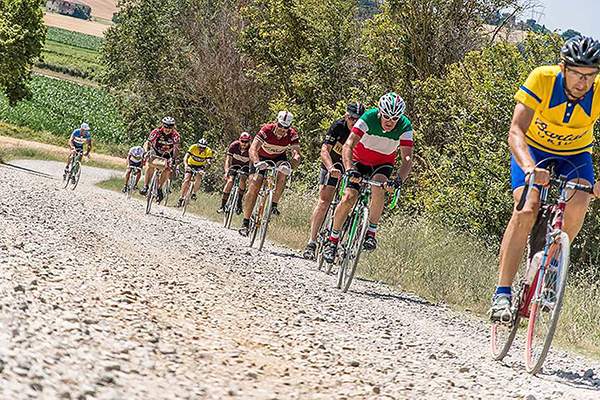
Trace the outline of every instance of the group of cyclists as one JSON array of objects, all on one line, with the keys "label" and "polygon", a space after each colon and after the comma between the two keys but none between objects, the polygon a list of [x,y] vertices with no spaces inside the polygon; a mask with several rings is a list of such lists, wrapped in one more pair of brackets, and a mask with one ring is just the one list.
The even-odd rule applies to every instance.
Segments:
[{"label": "group of cyclists", "polygon": [[[498,320],[511,311],[511,287],[524,252],[528,235],[536,220],[539,207],[539,192],[541,187],[549,184],[549,173],[539,161],[550,156],[557,160],[555,172],[579,183],[593,185],[593,197],[600,197],[600,183],[594,183],[591,153],[594,125],[600,114],[600,43],[590,38],[577,37],[567,40],[561,51],[562,60],[559,65],[539,67],[533,71],[515,95],[516,103],[508,139],[511,150],[511,181],[516,206],[530,177],[534,176],[534,188],[522,210],[514,209],[501,245],[499,278],[490,312],[491,320]],[[335,259],[342,226],[354,204],[363,178],[374,180],[384,184],[372,187],[370,220],[364,250],[373,251],[377,246],[376,233],[383,208],[385,191],[393,192],[405,182],[411,170],[413,161],[413,128],[405,113],[407,105],[399,95],[393,92],[382,95],[376,107],[368,110],[359,101],[348,104],[345,115],[331,124],[320,148],[321,168],[319,179],[319,199],[312,214],[309,240],[303,254],[306,259],[315,259],[317,234],[334,196],[334,188],[343,176],[348,183],[341,200],[335,209],[331,234],[322,254],[329,264]],[[264,125],[253,139],[249,133],[244,132],[228,147],[223,176],[225,180],[219,212],[223,211],[232,189],[237,171],[246,169],[247,173],[240,179],[239,188],[246,196],[240,196],[235,211],[245,216],[238,234],[248,236],[250,218],[269,162],[279,165],[288,161],[287,151],[292,155],[288,163],[293,171],[302,161],[298,134],[292,126],[293,116],[289,111],[280,111],[275,122]],[[148,154],[166,158],[172,171],[176,171],[181,140],[173,118],[165,116],[160,127],[154,130],[143,145],[131,148],[127,157],[128,165],[140,167]],[[180,205],[194,169],[202,176],[211,165],[212,151],[202,137],[189,148],[183,159],[186,172],[181,190]],[[590,199],[585,193],[579,192],[573,194],[566,208],[564,229],[572,240],[581,228]],[[69,144],[74,151],[82,151],[84,142],[88,143],[87,155],[91,149],[91,137],[87,123],[71,135]],[[288,174],[279,174],[273,200],[272,215],[280,215],[278,207]],[[148,167],[140,194],[146,194],[153,169]],[[168,175],[164,173],[159,183],[158,201],[163,199],[162,186]],[[131,176],[129,167],[124,181],[126,187]],[[196,179],[194,193],[198,190],[201,179]],[[393,173],[397,160],[401,162],[397,172]]]}]

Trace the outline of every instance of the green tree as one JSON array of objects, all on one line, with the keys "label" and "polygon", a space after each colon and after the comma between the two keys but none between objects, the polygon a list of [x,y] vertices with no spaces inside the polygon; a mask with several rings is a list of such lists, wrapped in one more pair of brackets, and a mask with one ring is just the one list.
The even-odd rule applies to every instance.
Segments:
[{"label": "green tree", "polygon": [[26,84],[29,79],[34,62],[40,56],[42,47],[45,40],[46,29],[43,23],[42,0],[0,0],[0,87],[7,95],[11,104],[26,97],[30,96],[30,91]]}]

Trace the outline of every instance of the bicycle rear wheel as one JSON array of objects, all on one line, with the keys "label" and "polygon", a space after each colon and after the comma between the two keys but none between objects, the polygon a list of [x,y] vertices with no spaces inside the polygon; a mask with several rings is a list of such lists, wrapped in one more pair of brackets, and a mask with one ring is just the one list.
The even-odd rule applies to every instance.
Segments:
[{"label": "bicycle rear wheel", "polygon": [[550,348],[553,337],[558,321],[564,298],[569,265],[570,243],[568,235],[564,232],[560,232],[548,249],[548,256],[545,265],[540,269],[541,277],[536,277],[535,284],[540,285],[537,289],[532,302],[527,332],[525,363],[526,371],[534,375],[540,371]]},{"label": "bicycle rear wheel", "polygon": [[513,342],[519,327],[520,319],[521,318],[518,312],[521,299],[521,292],[513,300],[512,309],[513,313],[513,317],[510,323],[503,323],[498,321],[493,322],[491,327],[490,344],[491,354],[493,359],[499,361],[503,359],[507,354]]},{"label": "bicycle rear wheel", "polygon": [[147,202],[146,207],[146,214],[150,213],[153,202],[156,195],[157,189],[158,172],[155,170],[152,177],[147,194],[146,195]]},{"label": "bicycle rear wheel", "polygon": [[71,189],[74,190],[77,186],[79,182],[81,173],[81,163],[77,160],[74,165],[71,181],[72,185]]},{"label": "bicycle rear wheel", "polygon": [[[318,270],[322,270],[324,262],[323,251],[331,233],[331,227],[333,223],[333,218],[334,208],[330,205],[327,212],[324,220],[318,233],[317,238],[317,257],[316,261]],[[331,270],[331,265],[328,272]]]},{"label": "bicycle rear wheel", "polygon": [[230,228],[233,216],[238,199],[239,196],[238,187],[234,185],[233,191],[233,195],[230,195],[227,201],[225,206],[224,219],[224,227],[228,229]]},{"label": "bicycle rear wheel", "polygon": [[266,238],[268,226],[270,220],[273,197],[273,192],[274,191],[270,190],[267,196],[266,202],[263,209],[262,214],[262,220],[260,226],[259,239],[259,243],[258,250],[261,251],[263,247]]},{"label": "bicycle rear wheel", "polygon": [[347,292],[351,284],[359,263],[360,256],[362,252],[365,239],[369,224],[369,209],[363,206],[356,220],[355,231],[350,242],[349,239],[345,257],[340,268],[344,273],[340,273],[341,280],[341,288],[343,292]]},{"label": "bicycle rear wheel", "polygon": [[[170,176],[165,182],[163,186],[164,197],[164,201],[163,205],[166,206],[167,206],[169,197],[171,190],[171,186],[172,182]],[[170,174],[170,171],[166,172]]]}]

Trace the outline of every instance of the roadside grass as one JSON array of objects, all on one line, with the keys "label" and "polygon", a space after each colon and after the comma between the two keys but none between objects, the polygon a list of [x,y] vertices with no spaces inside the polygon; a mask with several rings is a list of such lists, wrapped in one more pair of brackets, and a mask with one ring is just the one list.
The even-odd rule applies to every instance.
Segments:
[{"label": "roadside grass", "polygon": [[[425,300],[436,303],[442,302],[461,312],[467,309],[484,319],[490,304],[498,273],[498,261],[497,252],[489,248],[483,240],[442,227],[424,218],[414,219],[400,216],[385,219],[378,232],[378,250],[362,257],[358,277],[374,280],[401,287],[405,291],[416,293]],[[574,278],[570,282],[554,343],[595,356],[599,356],[600,333],[600,286],[591,287],[580,279]],[[317,200],[316,194],[299,195],[288,189],[280,203],[281,217],[274,219],[269,228],[268,239],[291,248],[303,249],[307,241],[312,209]],[[220,204],[220,195],[216,193],[207,193],[200,191],[196,202],[192,203],[188,211],[220,223],[223,217],[215,212]],[[119,191],[123,185],[123,179],[113,178],[97,185],[104,188]],[[231,228],[237,229],[241,224],[241,217],[236,216]],[[168,204],[173,208],[179,192],[175,191]],[[246,243],[246,239],[242,238],[240,244]],[[482,336],[482,340],[487,340],[487,336]]]},{"label": "roadside grass", "polygon": [[[68,143],[70,132],[66,133],[64,136],[59,136],[44,130],[36,130],[23,126],[19,126],[6,123],[0,121],[0,136],[4,136],[58,146],[68,148]],[[93,151],[99,153],[121,157],[125,157],[129,149],[129,146],[106,143],[99,140],[93,140]]]},{"label": "roadside grass", "polygon": [[[11,147],[9,148],[0,148],[0,162],[4,163],[8,163],[13,160],[24,159],[30,159],[56,161],[66,163],[66,155],[44,150],[22,147]],[[92,159],[88,162],[84,162],[83,166],[89,166],[108,169],[123,170],[122,166],[102,161],[96,161]]]}]

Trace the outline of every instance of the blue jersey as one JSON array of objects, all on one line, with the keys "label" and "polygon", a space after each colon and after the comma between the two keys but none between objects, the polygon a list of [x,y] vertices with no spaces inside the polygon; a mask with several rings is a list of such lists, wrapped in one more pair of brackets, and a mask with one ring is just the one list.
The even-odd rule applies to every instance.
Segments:
[{"label": "blue jersey", "polygon": [[92,136],[90,132],[86,134],[83,133],[81,129],[75,129],[71,135],[71,139],[73,139],[73,144],[76,148],[81,149],[83,149],[84,144],[89,141],[91,141]]}]

